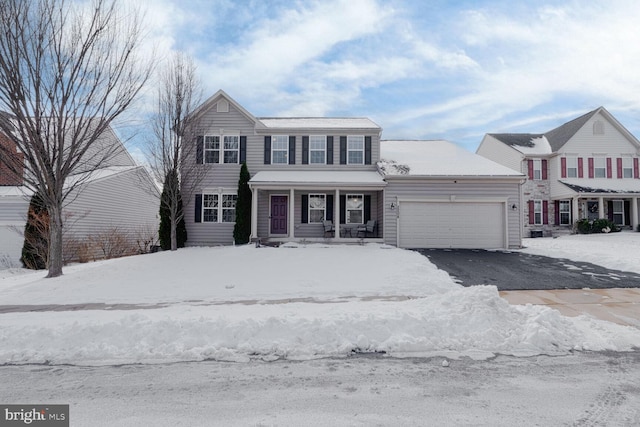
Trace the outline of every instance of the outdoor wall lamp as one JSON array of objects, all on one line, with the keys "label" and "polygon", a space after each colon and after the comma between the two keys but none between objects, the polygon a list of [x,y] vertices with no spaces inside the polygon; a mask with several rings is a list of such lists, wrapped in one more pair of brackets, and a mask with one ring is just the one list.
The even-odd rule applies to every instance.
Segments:
[{"label": "outdoor wall lamp", "polygon": [[393,202],[391,202],[390,207],[390,208],[392,211],[395,210],[396,206],[397,205]]},{"label": "outdoor wall lamp", "polygon": [[515,211],[517,210],[517,205],[515,204],[514,203],[511,207],[512,210]]}]

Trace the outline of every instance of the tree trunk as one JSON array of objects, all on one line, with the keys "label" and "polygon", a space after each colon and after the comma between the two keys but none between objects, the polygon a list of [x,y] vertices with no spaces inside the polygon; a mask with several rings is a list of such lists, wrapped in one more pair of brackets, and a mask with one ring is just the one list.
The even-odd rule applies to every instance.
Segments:
[{"label": "tree trunk", "polygon": [[177,217],[176,213],[177,207],[175,203],[174,204],[171,208],[170,222],[171,228],[171,251],[176,251],[177,249]]},{"label": "tree trunk", "polygon": [[47,278],[57,277],[62,275],[63,259],[63,252],[62,233],[63,229],[61,208],[53,207],[49,209],[50,221],[50,229],[48,267],[48,273]]}]

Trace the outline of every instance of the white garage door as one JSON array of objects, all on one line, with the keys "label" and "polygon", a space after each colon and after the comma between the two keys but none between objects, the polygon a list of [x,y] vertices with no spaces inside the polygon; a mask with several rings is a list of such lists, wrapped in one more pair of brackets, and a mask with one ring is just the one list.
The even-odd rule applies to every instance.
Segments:
[{"label": "white garage door", "polygon": [[399,246],[405,248],[465,248],[492,249],[505,247],[505,233],[504,204],[491,202],[453,202],[449,203],[429,202],[401,202],[399,206]]}]

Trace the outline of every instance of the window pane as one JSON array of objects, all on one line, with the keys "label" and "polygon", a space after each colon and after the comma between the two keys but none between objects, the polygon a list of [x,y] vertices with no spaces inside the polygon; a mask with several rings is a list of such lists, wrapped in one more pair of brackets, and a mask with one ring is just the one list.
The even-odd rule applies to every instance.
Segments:
[{"label": "window pane", "polygon": [[325,199],[324,195],[310,195],[309,198],[309,207],[313,209],[324,209],[325,207]]},{"label": "window pane", "polygon": [[205,136],[205,149],[219,149],[220,144],[219,140],[219,136]]},{"label": "window pane", "polygon": [[231,149],[233,150],[238,149],[239,137],[237,136],[224,136],[224,150]]},{"label": "window pane", "polygon": [[347,139],[347,148],[350,150],[363,150],[364,148],[364,136],[348,136]]},{"label": "window pane", "polygon": [[363,153],[360,151],[350,151],[348,154],[348,164],[363,164]]},{"label": "window pane", "polygon": [[287,164],[288,162],[288,152],[286,151],[276,151],[274,150],[272,154],[272,164]]},{"label": "window pane", "polygon": [[324,164],[325,162],[325,152],[323,151],[311,151],[310,154],[310,163],[313,164]]},{"label": "window pane", "polygon": [[225,151],[224,154],[224,163],[238,163],[238,152],[236,151]]}]

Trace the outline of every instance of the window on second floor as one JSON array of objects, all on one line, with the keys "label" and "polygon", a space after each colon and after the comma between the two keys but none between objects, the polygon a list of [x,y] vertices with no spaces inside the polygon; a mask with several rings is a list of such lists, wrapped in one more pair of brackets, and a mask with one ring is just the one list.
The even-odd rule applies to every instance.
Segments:
[{"label": "window on second floor", "polygon": [[533,176],[534,180],[541,180],[542,178],[542,160],[538,159],[534,159],[533,162]]},{"label": "window on second floor", "polygon": [[567,177],[570,178],[577,178],[578,176],[578,162],[577,157],[567,157],[566,160],[566,167]]},{"label": "window on second floor", "polygon": [[595,157],[594,160],[594,177],[597,178],[606,178],[607,174],[606,158],[604,157]]},{"label": "window on second floor", "polygon": [[622,159],[622,177],[625,178],[633,178],[633,159],[630,157],[625,157],[623,158]]},{"label": "window on second floor", "polygon": [[311,135],[309,138],[309,164],[326,164],[326,136],[316,135]]},{"label": "window on second floor", "polygon": [[225,163],[239,163],[239,136],[226,136],[226,134],[223,138],[224,142],[224,154],[223,158]]},{"label": "window on second floor", "polygon": [[204,163],[233,163],[237,164],[239,161],[239,143],[240,137],[236,135],[232,136],[226,135],[222,137],[222,146],[221,143],[221,137],[217,135],[206,135],[204,138]]},{"label": "window on second floor", "polygon": [[271,164],[288,164],[289,142],[289,137],[285,135],[272,135],[271,152]]},{"label": "window on second floor", "polygon": [[365,149],[364,136],[360,135],[360,136],[349,135],[347,138],[347,164],[364,164],[364,153]]}]

